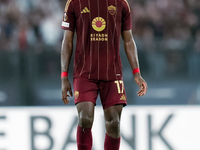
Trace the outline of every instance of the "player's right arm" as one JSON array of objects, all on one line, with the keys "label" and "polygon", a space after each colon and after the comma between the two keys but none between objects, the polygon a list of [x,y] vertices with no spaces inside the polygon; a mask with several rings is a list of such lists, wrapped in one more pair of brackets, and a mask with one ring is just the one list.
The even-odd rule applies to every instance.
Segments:
[{"label": "player's right arm", "polygon": [[[71,58],[73,51],[73,40],[74,32],[73,32],[69,30],[65,30],[64,33],[61,49],[61,72],[68,72],[69,68],[69,66]],[[69,101],[68,97],[73,96],[71,88],[71,85],[68,79],[68,77],[62,77],[61,80],[62,88],[61,86],[62,90],[62,98],[63,102],[67,105],[69,102]],[[69,95],[68,93],[69,91]]]}]

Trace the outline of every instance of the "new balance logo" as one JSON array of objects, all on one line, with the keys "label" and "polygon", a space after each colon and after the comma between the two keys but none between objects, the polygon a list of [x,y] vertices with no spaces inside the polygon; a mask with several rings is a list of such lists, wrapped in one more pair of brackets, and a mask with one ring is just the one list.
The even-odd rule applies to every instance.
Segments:
[{"label": "new balance logo", "polygon": [[80,12],[83,13],[90,13],[89,9],[86,7]]},{"label": "new balance logo", "polygon": [[124,94],[123,94],[120,99],[121,100],[126,100],[126,98]]}]

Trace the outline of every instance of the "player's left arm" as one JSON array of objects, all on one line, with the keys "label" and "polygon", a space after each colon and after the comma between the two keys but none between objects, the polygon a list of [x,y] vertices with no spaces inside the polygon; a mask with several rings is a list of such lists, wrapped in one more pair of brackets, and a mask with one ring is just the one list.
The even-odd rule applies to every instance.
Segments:
[{"label": "player's left arm", "polygon": [[[126,30],[128,31],[122,31],[122,38],[124,42],[124,46],[126,54],[132,69],[133,71],[135,68],[139,68],[138,56],[137,51],[136,45],[132,35],[132,31],[130,30]],[[137,93],[138,93],[138,96],[142,96],[146,94],[148,88],[147,85],[146,81],[143,79],[140,73],[140,72],[134,74],[134,79],[135,81],[138,85],[140,89]]]}]

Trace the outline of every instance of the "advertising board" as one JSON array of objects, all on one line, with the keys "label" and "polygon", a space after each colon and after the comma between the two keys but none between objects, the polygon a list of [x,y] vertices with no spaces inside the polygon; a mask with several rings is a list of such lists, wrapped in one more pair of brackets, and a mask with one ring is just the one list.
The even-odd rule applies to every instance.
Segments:
[{"label": "advertising board", "polygon": [[[126,106],[123,111],[121,121],[121,145],[120,150],[200,150],[200,107],[196,106]],[[78,122],[76,107],[0,107],[0,150],[77,150],[76,145],[76,130]],[[103,146],[105,135],[104,117],[102,108],[98,106],[95,109],[95,117],[92,130],[93,134],[93,150],[103,150]]]}]

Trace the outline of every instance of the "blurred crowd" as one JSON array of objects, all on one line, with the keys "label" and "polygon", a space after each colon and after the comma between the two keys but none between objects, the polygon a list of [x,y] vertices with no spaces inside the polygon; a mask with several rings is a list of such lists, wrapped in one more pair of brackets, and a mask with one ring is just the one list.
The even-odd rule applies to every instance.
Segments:
[{"label": "blurred crowd", "polygon": [[195,40],[195,51],[199,51],[200,28],[200,0],[130,0],[129,2],[131,6],[132,10],[133,22],[133,31],[139,41],[143,42],[143,47],[144,45],[146,50],[154,50],[153,46],[155,39],[162,40],[162,48],[170,50],[181,50],[186,49],[190,40]]},{"label": "blurred crowd", "polygon": [[144,61],[146,58],[145,67],[151,72],[158,77],[162,75],[175,74],[186,75],[195,76],[193,75],[200,76],[200,70],[199,66],[200,62],[200,1],[198,0],[130,0],[129,2],[132,10],[133,24],[133,31],[134,35],[137,45],[139,51],[145,52]]},{"label": "blurred crowd", "polygon": [[[139,48],[145,50],[156,50],[155,46],[157,40],[162,41],[163,48],[171,50],[188,48],[187,42],[193,40],[194,42],[194,50],[199,51],[198,47],[200,46],[200,0],[128,0],[129,3],[132,10],[133,32]],[[25,50],[28,45],[37,45],[43,44],[51,46],[57,46],[62,37],[62,32],[60,28],[64,6],[65,6],[66,0],[0,0],[0,49],[8,51],[21,50]]]},{"label": "blurred crowd", "polygon": [[13,51],[19,50],[22,51],[27,50],[27,46],[42,46],[40,45],[54,46],[54,47],[58,45],[61,38],[62,33],[60,29],[63,11],[65,5],[62,1],[52,0],[0,0],[0,50]]},{"label": "blurred crowd", "polygon": [[[157,72],[153,69],[158,65],[159,69],[170,67],[170,70],[177,70],[177,68],[184,70],[185,56],[181,54],[159,55],[159,52],[186,52],[193,53],[188,57],[187,66],[191,73],[196,70],[199,70],[198,64],[200,63],[200,58],[196,54],[200,55],[200,0],[127,0],[129,3],[132,11],[133,33],[139,52],[145,52],[139,56],[142,57],[141,62],[142,65],[153,72]],[[40,52],[44,50],[53,50],[60,53],[60,47],[63,33],[60,27],[64,8],[67,0],[0,0],[0,51],[25,51],[30,50],[29,46],[36,52]],[[158,77],[162,73],[157,70]]]}]

